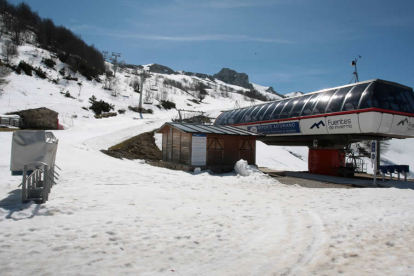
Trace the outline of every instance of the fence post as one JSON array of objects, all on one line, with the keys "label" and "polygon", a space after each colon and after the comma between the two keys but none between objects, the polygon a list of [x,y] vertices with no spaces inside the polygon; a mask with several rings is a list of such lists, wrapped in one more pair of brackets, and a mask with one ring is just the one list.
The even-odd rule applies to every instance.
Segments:
[{"label": "fence post", "polygon": [[27,186],[26,180],[27,182],[27,165],[24,165],[23,171],[22,184],[22,202],[25,202],[27,199],[26,192],[27,194],[27,188],[26,184]]}]

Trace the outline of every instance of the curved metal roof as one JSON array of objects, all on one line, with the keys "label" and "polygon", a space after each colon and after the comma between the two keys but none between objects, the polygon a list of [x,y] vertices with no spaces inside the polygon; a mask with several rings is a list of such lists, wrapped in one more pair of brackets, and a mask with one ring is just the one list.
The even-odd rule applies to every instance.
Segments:
[{"label": "curved metal roof", "polygon": [[261,104],[238,109],[229,110],[222,113],[216,120],[214,125],[232,125],[247,124],[255,122],[263,122],[277,120],[315,115],[334,113],[346,111],[350,111],[375,107],[381,109],[412,114],[414,115],[414,94],[412,88],[396,83],[377,79],[367,81],[331,88],[325,89],[295,97]]}]

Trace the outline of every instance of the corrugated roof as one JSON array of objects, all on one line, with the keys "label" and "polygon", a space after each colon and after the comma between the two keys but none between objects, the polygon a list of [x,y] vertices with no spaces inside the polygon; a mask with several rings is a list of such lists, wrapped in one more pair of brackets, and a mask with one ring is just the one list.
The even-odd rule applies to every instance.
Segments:
[{"label": "corrugated roof", "polygon": [[166,125],[168,125],[185,132],[188,133],[212,134],[231,135],[256,136],[261,136],[261,135],[247,130],[232,126],[214,125],[193,124],[187,123],[166,123],[161,129]]}]

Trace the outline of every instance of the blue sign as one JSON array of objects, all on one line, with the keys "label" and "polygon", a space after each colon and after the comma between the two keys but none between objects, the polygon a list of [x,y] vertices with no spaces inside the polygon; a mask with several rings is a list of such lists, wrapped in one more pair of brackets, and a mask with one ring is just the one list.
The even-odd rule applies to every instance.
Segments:
[{"label": "blue sign", "polygon": [[376,141],[372,141],[371,146],[371,152],[375,152],[376,150]]},{"label": "blue sign", "polygon": [[191,136],[196,137],[205,137],[208,135],[204,134],[194,134]]},{"label": "blue sign", "polygon": [[285,123],[271,124],[265,125],[249,126],[246,128],[250,131],[262,134],[283,134],[298,133],[302,132],[300,130],[299,122],[289,122]]}]

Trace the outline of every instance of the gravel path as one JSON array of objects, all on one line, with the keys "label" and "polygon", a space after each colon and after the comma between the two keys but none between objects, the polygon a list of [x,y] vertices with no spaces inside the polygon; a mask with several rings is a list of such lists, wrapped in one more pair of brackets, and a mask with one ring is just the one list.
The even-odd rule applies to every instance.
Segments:
[{"label": "gravel path", "polygon": [[275,179],[277,179],[280,183],[288,185],[294,185],[296,184],[303,187],[310,188],[345,188],[347,189],[356,188],[348,185],[336,184],[327,182],[323,182],[319,181],[300,178],[286,176],[282,176],[272,175]]}]

